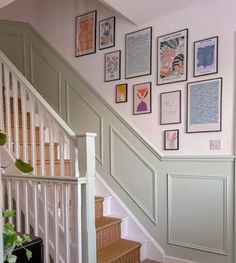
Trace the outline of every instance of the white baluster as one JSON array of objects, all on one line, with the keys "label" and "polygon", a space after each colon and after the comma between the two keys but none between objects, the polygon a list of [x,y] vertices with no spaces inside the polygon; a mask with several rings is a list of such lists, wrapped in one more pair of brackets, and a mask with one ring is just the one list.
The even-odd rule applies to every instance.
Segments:
[{"label": "white baluster", "polygon": [[[70,185],[66,184],[63,184],[63,193],[65,210],[64,211],[64,219],[65,225],[64,229],[65,241],[65,246],[66,250],[65,257],[66,262],[71,262],[70,255]],[[79,222],[78,219],[77,222]],[[72,207],[71,208],[72,210]]]},{"label": "white baluster", "polygon": [[34,168],[34,174],[37,174],[36,155],[36,151],[35,136],[35,102],[33,97],[31,96],[33,95],[29,95],[30,109],[30,119],[31,137],[31,161]]},{"label": "white baluster", "polygon": [[[12,201],[13,201],[12,196],[12,185],[11,180],[7,180],[7,191],[8,203],[8,207],[7,209],[13,210]],[[9,223],[10,221],[12,224],[13,220],[11,216],[9,219]]]},{"label": "white baluster", "polygon": [[11,116],[10,99],[10,86],[9,75],[9,71],[7,67],[5,65],[4,70],[4,74],[5,92],[5,102],[6,108],[5,106],[6,116],[6,121],[7,139],[7,147],[10,152],[11,150],[12,135],[11,126]]},{"label": "white baluster", "polygon": [[50,174],[51,176],[55,176],[55,163],[54,146],[54,124],[52,120],[53,119],[50,119],[49,130],[49,140],[50,156]]},{"label": "white baluster", "polygon": [[33,212],[34,218],[34,235],[37,236],[38,236],[38,225],[39,227],[38,222],[38,184],[37,182],[33,182],[33,206],[34,214]]},{"label": "white baluster", "polygon": [[28,146],[28,132],[27,115],[26,105],[27,101],[26,94],[26,90],[22,83],[21,83],[20,87],[21,89],[20,94],[21,92],[21,103],[22,121],[22,128],[21,126],[22,131],[23,147],[23,160],[26,162],[28,162],[28,155],[29,157],[28,149],[27,144]]},{"label": "white baluster", "polygon": [[59,237],[58,228],[58,199],[57,197],[59,189],[58,190],[58,185],[57,183],[53,183],[52,186],[53,202],[54,214],[53,219],[54,217],[54,256],[55,256],[54,260],[55,262],[59,262],[59,244],[58,235]]},{"label": "white baluster", "polygon": [[59,145],[59,151],[60,167],[60,176],[64,176],[64,157],[65,159],[64,152],[65,154],[64,147],[64,142],[65,144],[64,137],[64,133],[62,132],[60,132]]},{"label": "white baluster", "polygon": [[40,133],[40,165],[40,175],[44,176],[45,174],[45,143],[44,126],[45,128],[44,121],[44,112],[41,106],[39,106],[39,121],[40,127],[39,125]]},{"label": "white baluster", "polygon": [[49,245],[48,241],[49,237],[48,232],[48,195],[47,193],[48,183],[43,183],[43,201],[44,219],[44,261],[45,263],[49,263]]},{"label": "white baluster", "polygon": [[28,234],[30,234],[30,230],[29,215],[29,195],[28,186],[28,182],[26,182],[28,181],[24,182],[24,186],[25,202],[25,232]]},{"label": "white baluster", "polygon": [[3,65],[4,64],[0,63],[0,106],[1,104],[0,109],[0,130],[4,130],[4,122],[3,107]]}]

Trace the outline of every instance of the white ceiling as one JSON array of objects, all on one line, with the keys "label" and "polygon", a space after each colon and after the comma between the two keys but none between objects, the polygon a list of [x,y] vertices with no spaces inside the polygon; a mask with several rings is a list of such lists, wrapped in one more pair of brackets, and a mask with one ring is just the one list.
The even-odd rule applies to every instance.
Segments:
[{"label": "white ceiling", "polygon": [[15,0],[0,0],[0,9],[9,4],[13,2]]},{"label": "white ceiling", "polygon": [[139,25],[140,24],[144,24],[149,22],[159,17],[167,15],[198,4],[205,2],[210,0],[98,0],[110,8],[121,14],[135,24]]}]

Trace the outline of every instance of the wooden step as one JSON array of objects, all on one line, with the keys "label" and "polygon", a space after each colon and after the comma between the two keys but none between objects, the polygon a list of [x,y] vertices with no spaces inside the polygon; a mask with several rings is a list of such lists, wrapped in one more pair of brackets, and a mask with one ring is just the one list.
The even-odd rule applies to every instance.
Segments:
[{"label": "wooden step", "polygon": [[[44,146],[44,153],[45,157],[44,157],[46,161],[50,160],[50,145],[49,143],[45,143]],[[38,143],[36,143],[36,160],[40,160],[40,144]],[[57,155],[58,143],[54,143],[54,157],[56,160],[58,156]],[[28,149],[29,162],[31,159],[31,150],[32,146],[31,144],[27,144],[28,148],[27,151]],[[20,157],[23,158],[23,144],[20,144]],[[14,145],[13,148],[14,150]]]},{"label": "wooden step", "polygon": [[122,239],[118,241],[114,243],[113,243],[105,248],[97,250],[97,263],[140,263],[140,251],[141,243],[123,239]]},{"label": "wooden step", "polygon": [[95,217],[96,219],[102,217],[103,215],[103,204],[104,198],[102,197],[95,197]]},{"label": "wooden step", "polygon": [[[71,171],[71,164],[70,160],[64,160],[64,175],[62,176],[72,176]],[[57,176],[60,176],[60,162],[59,160],[55,160],[54,163],[55,174],[53,175]],[[47,176],[51,176],[50,171],[50,163],[49,161],[45,161],[45,175]],[[37,173],[39,176],[40,172],[40,163],[38,160],[36,164],[37,168]]]},{"label": "wooden step", "polygon": [[[12,112],[13,110],[13,97],[10,97],[10,108]],[[18,98],[18,109],[21,113],[21,98]],[[6,109],[5,102],[5,97],[3,94],[3,109],[5,110]]]},{"label": "wooden step", "polygon": [[[40,143],[40,129],[39,127],[35,127],[35,137],[36,143]],[[23,128],[21,127],[19,127],[19,143],[23,143]],[[27,130],[27,140],[29,144],[31,141],[31,128],[28,127]],[[14,132],[14,128],[12,128],[12,140],[14,141],[15,136]]]},{"label": "wooden step", "polygon": [[119,241],[121,237],[121,232],[120,225],[122,221],[122,220],[118,218],[108,217],[100,217],[95,220],[96,229],[97,249],[98,250],[106,247],[115,242]]},{"label": "wooden step", "polygon": [[[22,127],[22,114],[20,111],[18,114],[18,121],[19,127]],[[30,128],[30,114],[28,111],[26,115],[27,121],[27,127]],[[14,115],[12,111],[10,115],[11,117],[11,127],[14,127]],[[6,113],[4,110],[3,114],[4,118],[4,123],[6,127]]]}]

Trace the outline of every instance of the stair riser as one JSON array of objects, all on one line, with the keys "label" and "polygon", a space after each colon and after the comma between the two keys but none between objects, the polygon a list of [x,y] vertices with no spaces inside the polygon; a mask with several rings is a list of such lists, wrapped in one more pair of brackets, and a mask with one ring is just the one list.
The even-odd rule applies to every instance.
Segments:
[{"label": "stair riser", "polygon": [[[64,165],[64,175],[62,176],[71,176],[71,169],[70,165],[71,166],[69,162],[65,162]],[[56,162],[54,166],[54,171],[55,169],[54,175],[56,176],[60,176],[60,163],[58,162]],[[50,165],[51,164],[47,163],[45,165],[45,175],[47,176],[51,176],[50,169]],[[37,174],[40,175],[40,163],[37,163]]]},{"label": "stair riser", "polygon": [[[40,143],[40,132],[39,128],[36,128],[35,131],[35,137],[36,143]],[[21,128],[19,128],[19,143],[23,143],[23,129]],[[31,130],[29,127],[27,130],[27,137],[28,143],[31,143]],[[14,131],[15,132],[13,128],[12,129],[12,133],[11,131],[12,137],[13,142],[15,137]]]},{"label": "stair riser", "polygon": [[140,263],[140,249],[136,249],[132,251],[126,255],[125,255],[118,259],[112,262],[113,263]]},{"label": "stair riser", "polygon": [[121,233],[120,228],[120,223],[119,223],[112,226],[106,228],[99,231],[97,231],[97,237],[96,235],[97,243],[97,250],[106,247],[111,244],[119,240],[120,240]]},{"label": "stair riser", "polygon": [[[23,123],[22,119],[22,115],[20,112],[18,115],[18,119],[19,127],[22,127],[22,121]],[[14,120],[15,118],[13,112],[11,112],[11,127],[14,127]],[[27,113],[27,127],[30,128],[30,115],[31,114]],[[4,122],[6,126],[6,112],[4,112]]]},{"label": "stair riser", "polygon": [[[44,145],[44,156],[46,157],[44,157],[46,161],[49,160],[50,160],[50,147],[47,143],[47,145]],[[40,144],[36,144],[36,160],[40,160]],[[32,147],[29,143],[27,149],[28,150],[29,160],[31,160],[31,151]],[[54,158],[57,159],[57,145],[54,145]],[[23,158],[23,146],[21,143],[20,148],[20,157]]]},{"label": "stair riser", "polygon": [[99,200],[95,202],[95,218],[99,218],[103,216],[103,200]]}]

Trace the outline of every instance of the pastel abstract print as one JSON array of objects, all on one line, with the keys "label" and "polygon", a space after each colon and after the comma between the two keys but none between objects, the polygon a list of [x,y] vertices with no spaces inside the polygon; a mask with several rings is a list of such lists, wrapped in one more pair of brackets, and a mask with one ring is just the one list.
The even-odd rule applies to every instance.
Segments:
[{"label": "pastel abstract print", "polygon": [[161,62],[160,77],[163,78],[170,78],[168,77],[183,75],[184,71],[184,37],[180,37],[182,38],[178,38],[167,41],[161,42]]},{"label": "pastel abstract print", "polygon": [[176,33],[158,38],[159,57],[158,62],[158,84],[163,84],[178,81],[186,80],[186,59],[187,53],[186,55],[187,44],[186,35],[181,32],[176,32]]},{"label": "pastel abstract print", "polygon": [[109,81],[116,80],[120,79],[120,51],[117,51],[113,52],[105,54],[105,81]]},{"label": "pastel abstract print", "polygon": [[139,114],[150,113],[151,111],[151,84],[149,83],[143,83],[145,84],[134,85],[134,114]]}]

